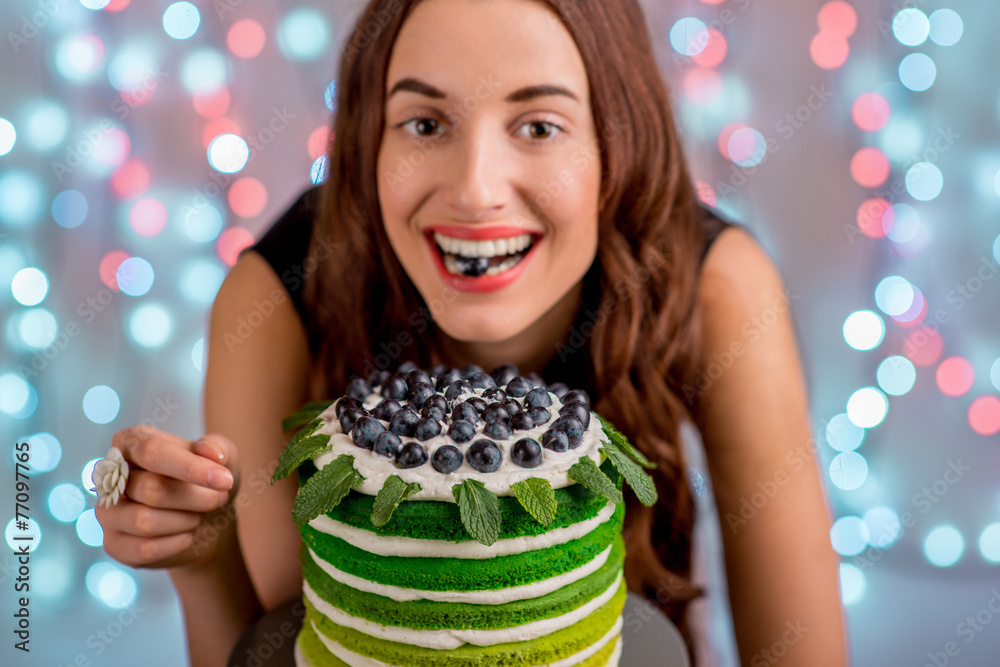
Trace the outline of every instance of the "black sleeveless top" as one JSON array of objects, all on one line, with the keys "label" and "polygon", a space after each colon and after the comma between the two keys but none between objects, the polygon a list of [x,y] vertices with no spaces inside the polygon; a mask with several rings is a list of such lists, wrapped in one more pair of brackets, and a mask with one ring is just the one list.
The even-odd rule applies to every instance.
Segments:
[{"label": "black sleeveless top", "polygon": [[[320,185],[304,192],[294,203],[264,234],[256,243],[246,249],[256,251],[267,261],[288,291],[290,298],[303,322],[307,323],[309,318],[303,299],[303,268],[311,237],[313,225],[313,218],[318,207]],[[584,363],[571,364],[557,355],[541,374],[547,382],[561,381],[572,387],[581,387],[587,384],[582,376]],[[702,263],[712,244],[725,228],[737,224],[725,220],[713,209],[703,205],[705,241],[701,255]],[[596,261],[584,279],[584,293],[587,303],[596,303],[599,285],[599,275]],[[580,326],[587,323],[585,309],[581,308],[575,328],[580,331]],[[319,340],[309,340],[314,353],[318,350]],[[572,360],[587,358],[572,353]]]}]

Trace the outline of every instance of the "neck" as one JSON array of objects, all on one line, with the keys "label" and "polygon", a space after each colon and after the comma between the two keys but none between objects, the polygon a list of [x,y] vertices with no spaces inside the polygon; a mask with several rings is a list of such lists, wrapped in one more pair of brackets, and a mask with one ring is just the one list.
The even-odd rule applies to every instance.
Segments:
[{"label": "neck", "polygon": [[536,371],[539,375],[556,353],[556,346],[564,341],[578,313],[583,285],[581,281],[539,319],[522,332],[507,340],[487,343],[472,341],[460,341],[449,336],[442,330],[438,329],[442,350],[442,362],[452,367],[461,369],[470,364],[479,364],[487,373],[503,363],[514,363],[523,375]]}]

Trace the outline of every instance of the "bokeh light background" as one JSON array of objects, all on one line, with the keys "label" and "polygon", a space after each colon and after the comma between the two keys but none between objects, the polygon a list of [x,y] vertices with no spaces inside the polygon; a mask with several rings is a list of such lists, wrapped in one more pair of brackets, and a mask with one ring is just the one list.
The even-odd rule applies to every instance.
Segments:
[{"label": "bokeh light background", "polygon": [[[816,438],[802,450],[823,472],[835,520],[829,539],[842,558],[841,581],[855,665],[923,664],[947,657],[949,665],[988,665],[999,655],[1000,545],[1000,397],[1000,265],[1000,88],[995,77],[997,5],[973,0],[836,2],[720,0],[644,1],[701,197],[751,227],[775,259],[788,286],[808,379]],[[228,268],[305,186],[324,179],[329,116],[336,103],[336,62],[364,2],[14,0],[0,9],[0,332],[0,444],[31,441],[32,651],[27,664],[5,639],[0,662],[11,664],[179,665],[186,662],[179,608],[167,575],[121,567],[105,556],[88,477],[117,429],[144,422],[192,439],[201,433],[200,391],[208,309]],[[0,563],[3,617],[11,619],[16,561],[6,549]],[[12,499],[13,457],[5,454],[4,498]],[[5,522],[7,541],[28,534]],[[950,641],[959,654],[944,656]]]}]

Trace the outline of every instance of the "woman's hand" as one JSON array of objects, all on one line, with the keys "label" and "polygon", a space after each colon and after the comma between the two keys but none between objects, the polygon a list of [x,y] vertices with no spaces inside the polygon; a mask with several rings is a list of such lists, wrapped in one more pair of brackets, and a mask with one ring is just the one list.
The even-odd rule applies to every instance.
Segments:
[{"label": "woman's hand", "polygon": [[104,548],[109,555],[123,564],[141,568],[182,568],[211,562],[220,546],[220,534],[235,533],[235,516],[233,503],[240,482],[236,447],[222,435],[208,435],[193,443],[176,436],[148,426],[139,426],[122,430],[114,435],[112,445],[120,450],[131,467],[124,494],[117,504],[106,507],[98,506],[95,513],[104,530]]}]

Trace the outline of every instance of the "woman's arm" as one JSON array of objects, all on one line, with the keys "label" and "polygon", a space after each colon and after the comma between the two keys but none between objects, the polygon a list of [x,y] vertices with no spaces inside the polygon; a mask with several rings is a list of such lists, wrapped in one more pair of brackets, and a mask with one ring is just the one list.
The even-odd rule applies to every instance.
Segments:
[{"label": "woman's arm", "polygon": [[768,255],[747,232],[737,227],[725,231],[714,244],[703,266],[699,294],[703,314],[704,349],[698,390],[702,402],[701,429],[718,507],[734,626],[743,665],[768,665],[781,655],[786,664],[845,665],[847,648],[838,581],[838,559],[828,539],[831,521],[819,475],[806,391],[789,310],[793,301]]},{"label": "woman's arm", "polygon": [[269,265],[255,252],[245,253],[227,276],[216,299],[211,317],[204,401],[206,432],[223,436],[235,444],[239,459],[240,488],[227,515],[218,522],[218,556],[208,564],[170,570],[182,604],[192,667],[221,667],[240,634],[258,615],[301,592],[301,574],[298,556],[300,537],[290,517],[297,483],[289,478],[272,486],[269,482],[285,439],[280,426],[282,418],[298,409],[306,399],[307,347],[302,324],[285,290]]}]

